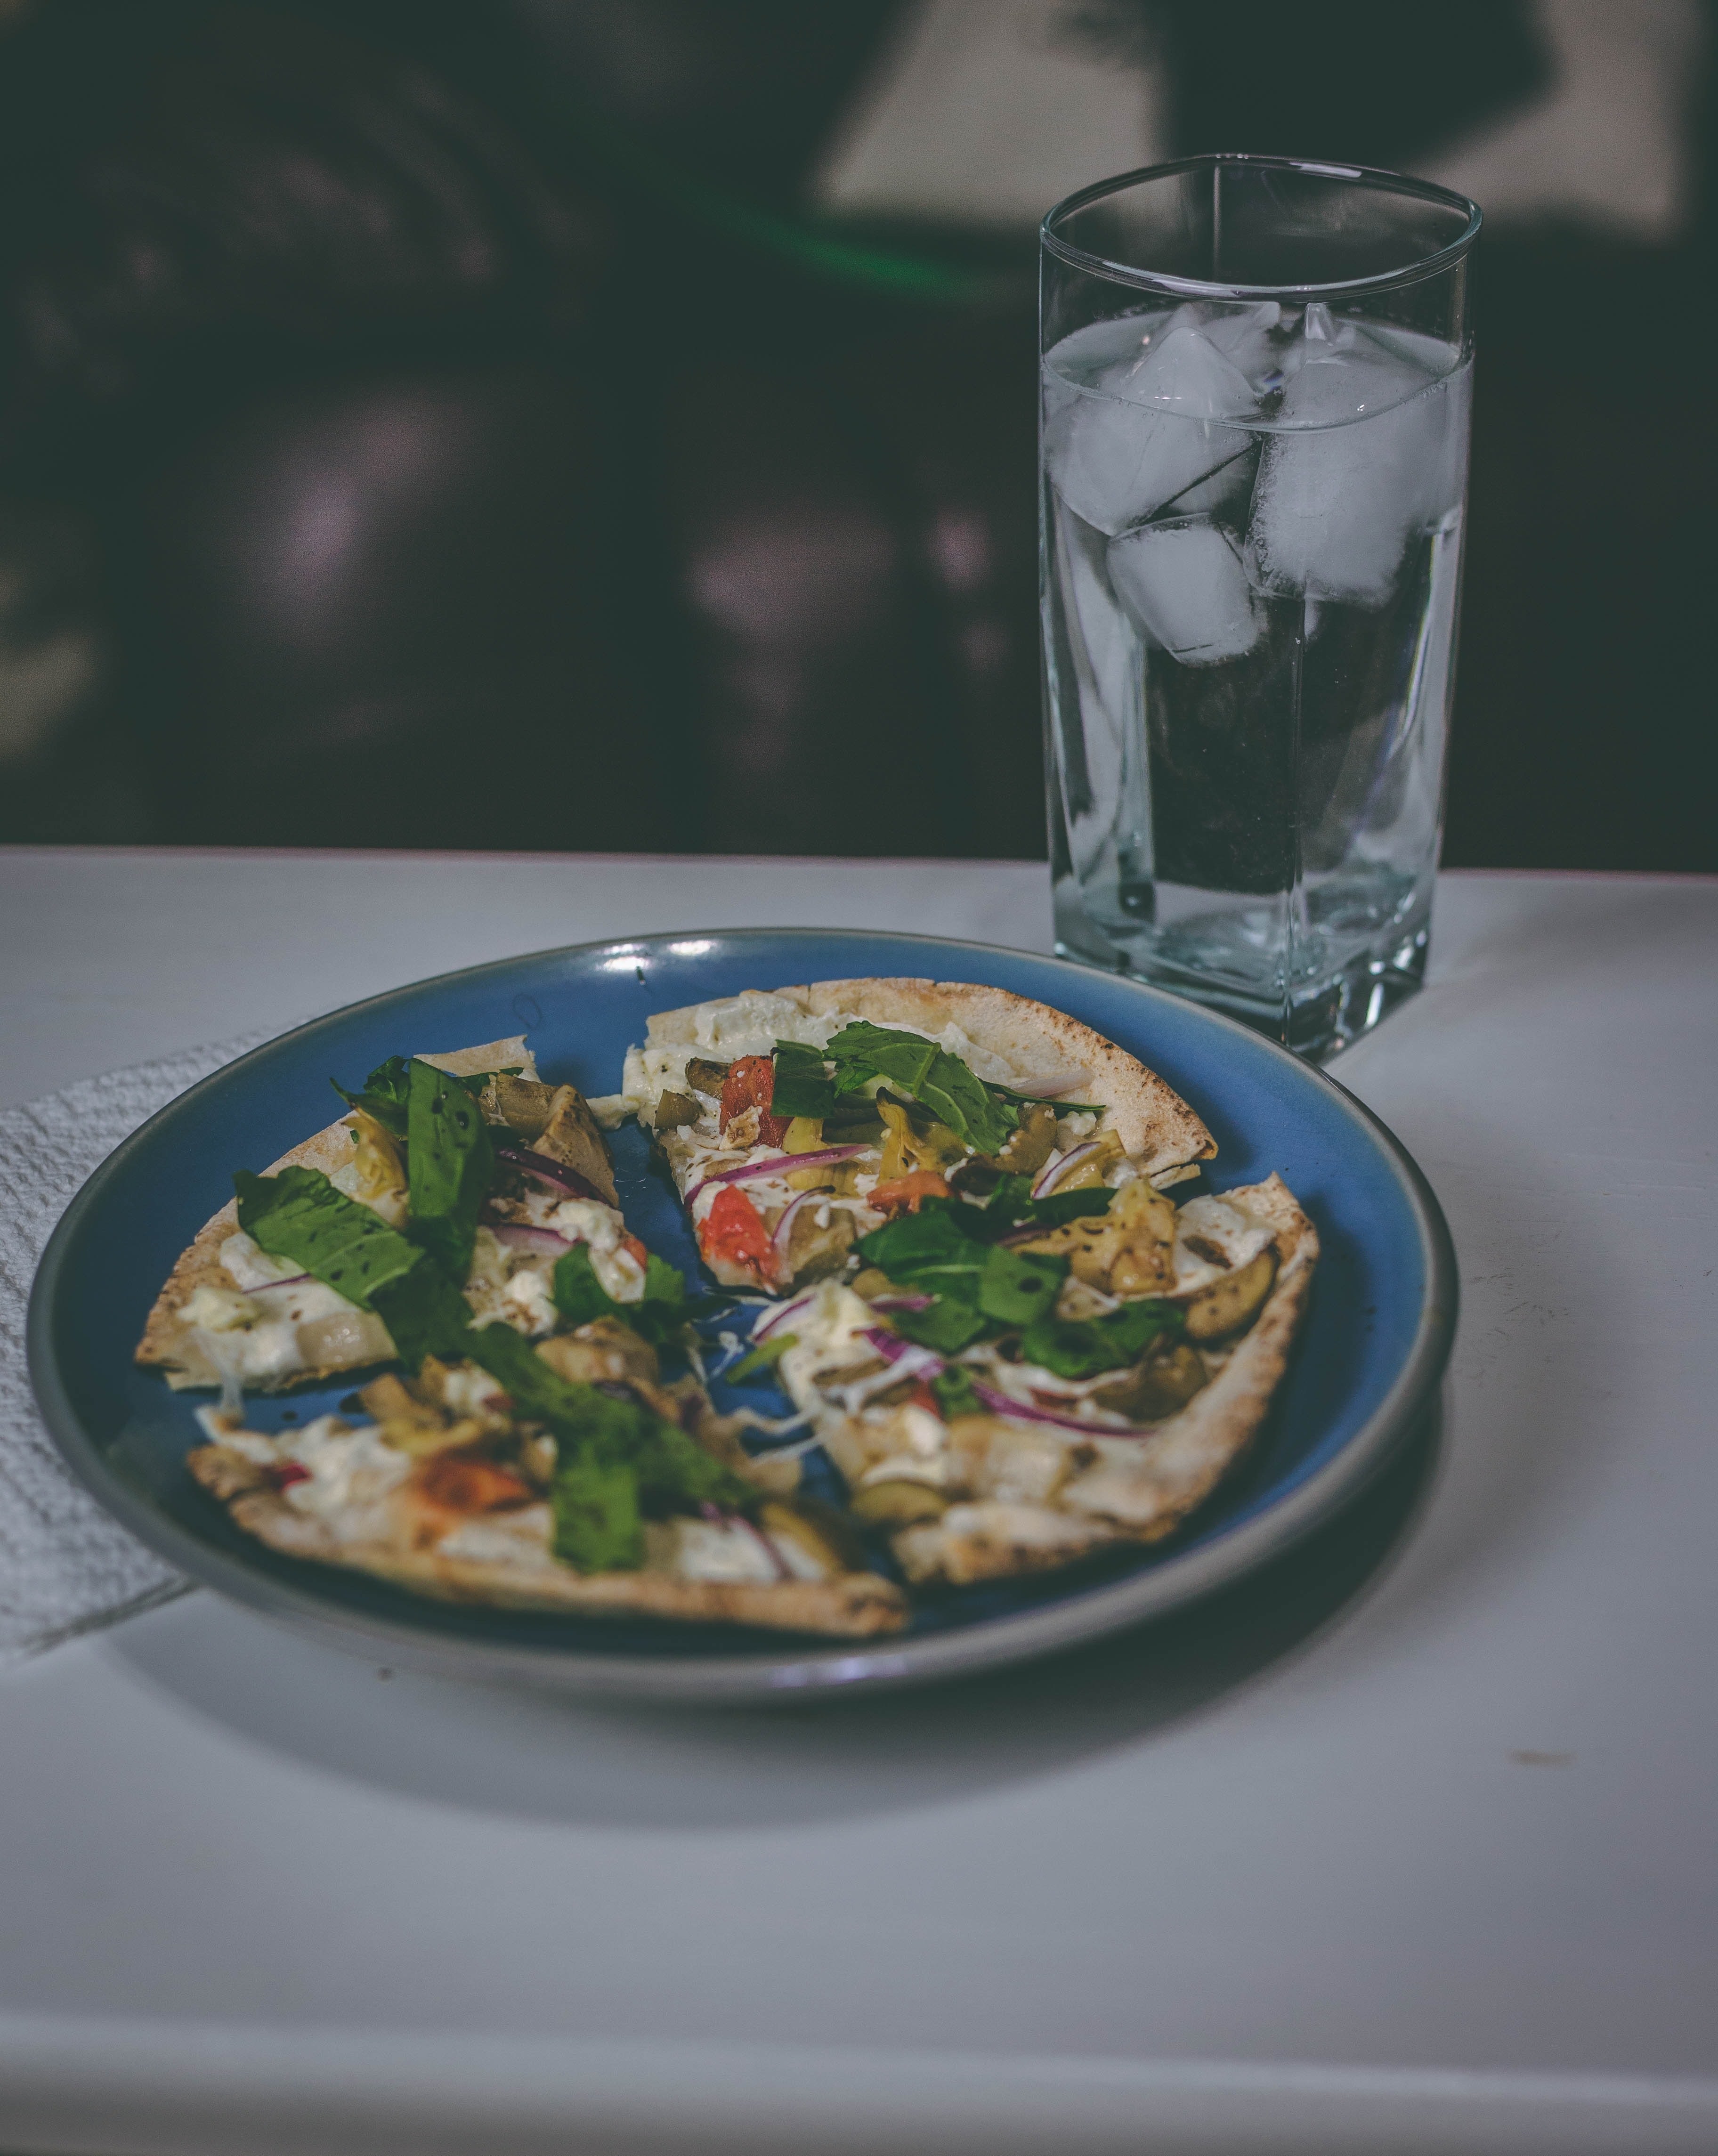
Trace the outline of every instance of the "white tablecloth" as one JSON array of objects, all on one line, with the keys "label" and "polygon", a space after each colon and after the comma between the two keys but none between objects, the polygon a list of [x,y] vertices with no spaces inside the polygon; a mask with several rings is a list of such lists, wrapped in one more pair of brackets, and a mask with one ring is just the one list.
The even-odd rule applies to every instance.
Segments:
[{"label": "white tablecloth", "polygon": [[[1718,1738],[1710,1674],[1718,1599],[1713,1092],[1718,885],[1693,881],[1462,875],[1439,894],[1433,987],[1336,1067],[1416,1152],[1447,1209],[1464,1265],[1464,1317],[1437,1446],[1316,1556],[1249,1598],[1033,1674],[835,1710],[703,1717],[574,1706],[413,1679],[310,1647],[201,1593],[0,1676],[0,2146],[43,2152],[568,2152],[1123,2151],[1699,2151],[1718,2148]],[[9,851],[0,852],[0,1103],[481,957],[610,933],[753,923],[906,927],[1045,947],[1044,871],[1011,865],[787,864]]]}]

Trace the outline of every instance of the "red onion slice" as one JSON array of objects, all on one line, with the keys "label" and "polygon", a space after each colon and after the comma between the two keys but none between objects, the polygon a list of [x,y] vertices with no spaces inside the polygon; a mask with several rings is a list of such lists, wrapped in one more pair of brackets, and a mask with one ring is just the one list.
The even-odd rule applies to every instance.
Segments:
[{"label": "red onion slice", "polygon": [[567,1166],[528,1149],[509,1147],[495,1147],[495,1158],[571,1196],[606,1204],[597,1191],[584,1178]]},{"label": "red onion slice", "polygon": [[974,1378],[972,1382],[973,1393],[992,1412],[1006,1418],[1073,1430],[1088,1436],[1097,1435],[1115,1436],[1143,1435],[1147,1433],[1117,1424],[1105,1424],[1059,1414],[1017,1401],[1008,1395]]},{"label": "red onion slice", "polygon": [[928,1308],[936,1298],[929,1295],[909,1293],[876,1296],[868,1298],[871,1308],[880,1311],[901,1311],[915,1312]]},{"label": "red onion slice", "polygon": [[256,1286],[244,1291],[251,1294],[264,1293],[277,1288],[294,1287],[310,1282],[314,1277],[305,1271],[279,1279],[262,1282]]},{"label": "red onion slice", "polygon": [[541,1255],[562,1255],[574,1247],[571,1240],[548,1229],[522,1224],[510,1224],[495,1225],[491,1230],[498,1241],[513,1248],[530,1250]]},{"label": "red onion slice", "polygon": [[767,1160],[748,1163],[703,1178],[686,1193],[685,1202],[689,1206],[705,1187],[769,1175],[784,1175],[799,1169],[838,1163],[873,1148],[864,1145],[852,1145],[829,1148],[803,1155],[783,1153]]},{"label": "red onion slice", "polygon": [[1029,1194],[1035,1199],[1049,1195],[1060,1183],[1069,1169],[1097,1151],[1100,1141],[1095,1139],[1085,1142],[1059,1157],[1053,1157],[1040,1172]]},{"label": "red onion slice", "polygon": [[809,1296],[803,1296],[777,1309],[764,1325],[756,1327],[748,1338],[754,1346],[762,1341],[794,1313],[805,1308],[813,1297]]}]

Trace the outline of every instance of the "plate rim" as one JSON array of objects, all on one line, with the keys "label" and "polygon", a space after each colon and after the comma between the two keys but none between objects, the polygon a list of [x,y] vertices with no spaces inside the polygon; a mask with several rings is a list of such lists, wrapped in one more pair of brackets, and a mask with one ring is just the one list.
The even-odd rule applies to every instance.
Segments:
[{"label": "plate rim", "polygon": [[[1455,1248],[1440,1204],[1419,1165],[1384,1122],[1329,1072],[1224,1014],[1125,973],[1110,973],[1052,954],[908,931],[812,927],[724,928],[704,927],[546,947],[420,978],[333,1009],[259,1044],[174,1096],[119,1143],[80,1186],[48,1240],[33,1282],[26,1325],[27,1366],[38,1409],[60,1459],[107,1512],[181,1573],[275,1621],[367,1659],[385,1646],[397,1665],[440,1674],[687,1705],[780,1702],[935,1681],[1038,1657],[1192,1607],[1283,1555],[1353,1501],[1416,1431],[1451,1354],[1460,1297]],[[53,1342],[59,1281],[85,1219],[157,1127],[194,1114],[207,1089],[229,1083],[255,1060],[356,1014],[536,962],[628,955],[702,938],[740,942],[828,936],[1033,961],[1081,981],[1096,976],[1261,1049],[1328,1092],[1345,1116],[1382,1154],[1406,1199],[1420,1238],[1426,1281],[1413,1338],[1384,1399],[1334,1457],[1260,1513],[1199,1548],[1172,1554],[1151,1568],[1048,1605],[907,1640],[838,1640],[741,1656],[648,1656],[469,1640],[339,1605],[204,1543],[151,1507],[110,1467],[101,1445],[85,1430],[61,1377]]]}]

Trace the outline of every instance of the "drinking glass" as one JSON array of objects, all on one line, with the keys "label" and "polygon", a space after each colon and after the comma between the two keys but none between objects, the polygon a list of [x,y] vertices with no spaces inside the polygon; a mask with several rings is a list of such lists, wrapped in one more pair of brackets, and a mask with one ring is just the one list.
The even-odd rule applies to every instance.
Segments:
[{"label": "drinking glass", "polygon": [[1437,853],[1460,583],[1472,366],[1469,266],[1480,212],[1443,188],[1384,172],[1274,157],[1205,155],[1089,186],[1052,210],[1042,227],[1041,588],[1049,801],[1057,946],[1062,954],[1137,975],[1238,1016],[1308,1055],[1325,1055],[1367,1030],[1423,979]]}]

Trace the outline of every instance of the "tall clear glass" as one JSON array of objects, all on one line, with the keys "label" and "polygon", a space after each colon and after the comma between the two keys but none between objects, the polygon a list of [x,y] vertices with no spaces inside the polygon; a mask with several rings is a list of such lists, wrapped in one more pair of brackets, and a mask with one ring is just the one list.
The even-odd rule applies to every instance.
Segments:
[{"label": "tall clear glass", "polygon": [[1372,1027],[1423,978],[1438,848],[1461,567],[1473,355],[1469,271],[1480,212],[1447,190],[1386,173],[1278,158],[1208,155],[1088,187],[1051,211],[1042,228],[1041,578],[1049,795],[1057,945],[1063,954],[1140,976],[1228,1011],[1312,1056],[1330,1053]]}]

